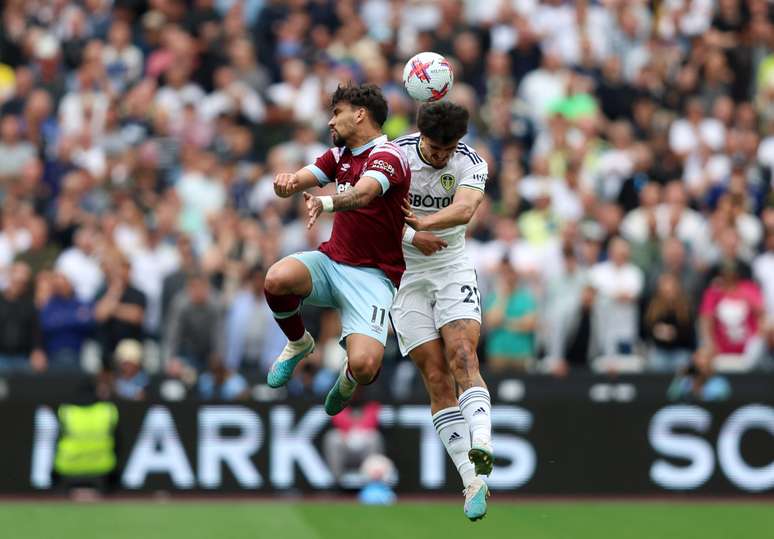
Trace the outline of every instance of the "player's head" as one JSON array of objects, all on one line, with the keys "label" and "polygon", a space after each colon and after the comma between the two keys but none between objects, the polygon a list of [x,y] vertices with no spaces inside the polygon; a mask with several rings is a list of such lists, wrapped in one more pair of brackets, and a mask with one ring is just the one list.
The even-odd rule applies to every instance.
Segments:
[{"label": "player's head", "polygon": [[331,102],[332,116],[328,124],[331,130],[334,144],[339,147],[345,146],[356,134],[364,129],[373,129],[380,130],[387,117],[388,105],[379,87],[372,84],[339,86],[333,94]]},{"label": "player's head", "polygon": [[468,110],[461,106],[448,101],[441,101],[425,104],[419,109],[417,123],[421,138],[420,148],[424,159],[437,168],[444,167],[454,153],[460,140],[467,132],[469,116]]}]

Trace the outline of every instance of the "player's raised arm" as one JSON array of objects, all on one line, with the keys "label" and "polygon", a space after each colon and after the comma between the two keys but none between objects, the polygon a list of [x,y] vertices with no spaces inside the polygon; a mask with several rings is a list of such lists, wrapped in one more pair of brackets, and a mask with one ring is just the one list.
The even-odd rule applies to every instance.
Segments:
[{"label": "player's raised arm", "polygon": [[307,168],[304,168],[294,173],[281,173],[276,175],[273,183],[275,194],[280,197],[285,198],[289,197],[296,193],[303,191],[310,188],[319,186],[320,184],[317,178],[312,171]]},{"label": "player's raised arm", "polygon": [[381,194],[382,188],[378,180],[368,176],[364,176],[358,181],[354,187],[340,194],[329,196],[315,196],[308,193],[304,192],[308,211],[308,217],[307,228],[311,228],[314,224],[319,216],[324,211],[331,212],[352,210],[366,206],[374,199]]},{"label": "player's raised arm", "polygon": [[323,211],[332,212],[354,210],[367,206],[376,198],[385,194],[392,185],[407,184],[410,180],[410,169],[405,155],[395,144],[385,143],[372,151],[361,176],[353,187],[335,195],[317,197],[305,194],[307,204],[309,220],[307,226],[311,227]]},{"label": "player's raised arm", "polygon": [[403,208],[406,224],[418,231],[427,230],[440,230],[460,225],[464,225],[469,222],[483,199],[484,192],[478,189],[462,185],[457,191],[451,204],[437,212],[420,218],[414,214],[408,199],[404,203]]},{"label": "player's raised arm", "polygon": [[314,163],[308,165],[294,173],[283,173],[276,176],[274,182],[274,190],[277,195],[284,198],[313,187],[322,187],[334,181],[336,174],[337,164],[341,151],[339,148],[330,148],[316,159]]}]

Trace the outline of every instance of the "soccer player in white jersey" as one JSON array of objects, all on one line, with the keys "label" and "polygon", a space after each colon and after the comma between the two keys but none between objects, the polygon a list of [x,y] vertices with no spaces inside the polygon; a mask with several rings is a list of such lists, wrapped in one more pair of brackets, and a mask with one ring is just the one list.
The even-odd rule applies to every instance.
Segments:
[{"label": "soccer player in white jersey", "polygon": [[[480,373],[476,351],[480,335],[481,307],[475,270],[464,251],[466,226],[482,200],[488,172],[487,164],[475,151],[459,140],[466,134],[469,115],[465,108],[447,101],[422,105],[417,118],[418,132],[395,140],[408,155],[412,176],[409,196],[404,208],[406,224],[403,245],[406,268],[391,313],[402,354],[409,355],[421,372],[430,398],[433,423],[465,486],[465,515],[472,520],[478,520],[486,514],[487,485],[480,476],[490,474],[493,466],[490,395]],[[446,242],[447,247],[427,256],[418,250],[420,231],[430,231]]]}]

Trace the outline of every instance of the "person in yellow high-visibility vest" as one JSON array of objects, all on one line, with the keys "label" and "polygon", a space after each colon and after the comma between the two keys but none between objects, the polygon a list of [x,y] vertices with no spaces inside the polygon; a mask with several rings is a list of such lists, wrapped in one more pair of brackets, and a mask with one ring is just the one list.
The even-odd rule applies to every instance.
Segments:
[{"label": "person in yellow high-visibility vest", "polygon": [[54,464],[55,471],[61,478],[91,478],[107,476],[116,468],[115,438],[114,433],[118,418],[118,410],[114,404],[107,402],[96,402],[88,405],[65,404],[59,407],[58,412],[61,433],[57,446]]}]

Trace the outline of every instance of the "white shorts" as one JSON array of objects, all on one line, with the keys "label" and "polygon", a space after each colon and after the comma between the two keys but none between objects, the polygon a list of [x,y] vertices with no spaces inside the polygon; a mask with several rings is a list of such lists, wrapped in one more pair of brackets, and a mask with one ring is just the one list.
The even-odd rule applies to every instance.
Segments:
[{"label": "white shorts", "polygon": [[400,351],[405,357],[412,350],[422,344],[440,338],[440,328],[454,320],[469,319],[481,323],[481,305],[475,270],[467,264],[450,266],[444,269],[404,274],[394,302],[391,309],[391,317],[397,334]]}]

